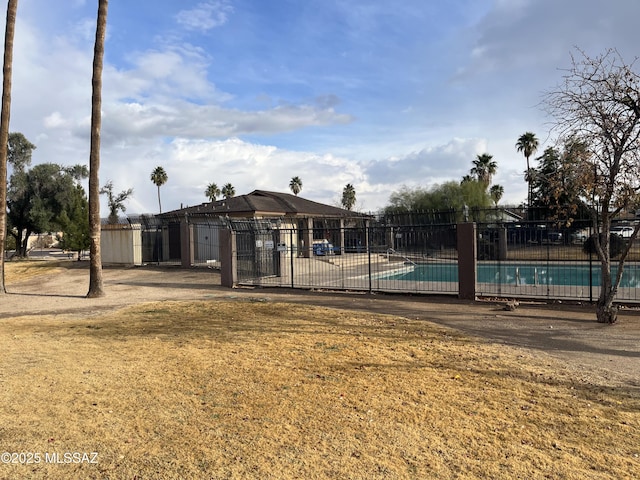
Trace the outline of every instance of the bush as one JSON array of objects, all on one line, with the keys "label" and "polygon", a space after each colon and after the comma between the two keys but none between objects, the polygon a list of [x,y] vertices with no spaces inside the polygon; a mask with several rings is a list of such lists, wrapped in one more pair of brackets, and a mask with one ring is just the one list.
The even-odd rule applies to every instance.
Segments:
[{"label": "bush", "polygon": [[[618,235],[614,234],[610,234],[610,240],[609,249],[610,257],[614,258],[621,254],[624,248],[626,243],[624,239]],[[587,254],[596,254],[595,243],[595,234],[592,234],[583,244],[583,251]],[[600,235],[601,240],[603,239],[602,232]]]},{"label": "bush", "polygon": [[5,239],[5,250],[15,250],[16,248],[16,242],[15,238],[11,235],[7,235]]},{"label": "bush", "polygon": [[479,239],[477,246],[477,260],[498,260],[498,250],[498,242],[483,239]]}]

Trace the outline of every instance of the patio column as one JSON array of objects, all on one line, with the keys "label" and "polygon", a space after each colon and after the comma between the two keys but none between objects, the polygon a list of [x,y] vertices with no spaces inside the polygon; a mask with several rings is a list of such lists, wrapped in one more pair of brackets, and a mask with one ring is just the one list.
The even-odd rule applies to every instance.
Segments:
[{"label": "patio column", "polygon": [[392,226],[388,226],[385,230],[386,237],[386,241],[387,249],[390,249],[395,250],[395,236],[394,227]]},{"label": "patio column", "polygon": [[313,218],[307,218],[303,220],[306,224],[306,227],[303,232],[303,243],[304,241],[303,250],[303,257],[308,258],[313,258]]}]

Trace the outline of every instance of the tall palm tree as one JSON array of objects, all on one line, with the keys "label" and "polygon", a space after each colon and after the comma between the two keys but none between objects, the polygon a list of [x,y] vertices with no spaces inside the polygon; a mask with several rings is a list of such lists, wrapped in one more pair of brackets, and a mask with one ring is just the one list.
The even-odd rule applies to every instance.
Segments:
[{"label": "tall palm tree", "polygon": [[150,178],[153,183],[157,186],[158,197],[159,207],[159,212],[162,213],[161,205],[160,188],[163,185],[168,181],[168,176],[166,172],[163,167],[159,166],[152,171]]},{"label": "tall palm tree", "polygon": [[297,196],[299,194],[302,189],[303,183],[302,185],[302,180],[297,176],[296,176],[291,179],[289,186],[292,192]]},{"label": "tall palm tree", "polygon": [[460,183],[462,184],[471,182],[476,180],[475,178],[470,175],[464,175]]},{"label": "tall palm tree", "polygon": [[492,155],[486,153],[477,155],[476,160],[473,161],[473,167],[470,172],[471,174],[476,176],[479,182],[483,182],[487,188],[491,182],[492,176],[497,172],[497,163],[493,159]]},{"label": "tall palm tree", "polygon": [[355,206],[356,200],[356,195],[355,188],[350,183],[345,186],[343,190],[341,203],[346,210],[351,210]]},{"label": "tall palm tree", "polygon": [[100,241],[101,232],[100,213],[100,191],[99,178],[100,156],[101,115],[102,93],[102,77],[105,39],[108,8],[108,0],[98,0],[98,9],[94,51],[92,81],[92,103],[91,126],[90,158],[89,165],[90,169],[88,190],[89,202],[90,246],[90,276],[88,298],[104,297]]},{"label": "tall palm tree", "polygon": [[532,183],[533,173],[530,166],[529,159],[537,150],[539,145],[539,142],[535,134],[531,132],[526,132],[518,138],[515,146],[518,152],[522,152],[526,158],[527,168],[525,175],[525,179],[528,185],[528,189],[527,206],[531,206],[532,188]]},{"label": "tall palm tree", "polygon": [[221,193],[224,197],[226,199],[230,198],[234,196],[235,196],[235,189],[232,184],[228,183],[223,186]]},{"label": "tall palm tree", "polygon": [[7,166],[11,96],[12,65],[13,59],[13,43],[14,39],[18,0],[8,0],[6,19],[5,42],[3,70],[3,82],[2,101],[0,117],[0,294],[6,294],[4,264],[4,254],[6,238],[7,222],[7,207],[6,203],[7,187]]},{"label": "tall palm tree", "polygon": [[207,187],[205,194],[210,201],[210,202],[214,202],[216,199],[221,193],[220,189],[218,188],[217,184],[213,183],[210,183]]},{"label": "tall palm tree", "polygon": [[496,207],[501,199],[504,193],[504,187],[500,185],[493,185],[490,189],[489,194]]}]

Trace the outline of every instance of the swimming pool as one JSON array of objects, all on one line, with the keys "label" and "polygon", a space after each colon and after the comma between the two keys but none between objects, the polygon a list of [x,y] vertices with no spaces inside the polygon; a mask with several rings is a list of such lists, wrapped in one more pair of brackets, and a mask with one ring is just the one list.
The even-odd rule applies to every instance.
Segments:
[{"label": "swimming pool", "polygon": [[[601,282],[600,264],[556,264],[534,263],[478,263],[477,268],[477,283],[525,285],[600,286]],[[408,265],[404,268],[391,274],[380,276],[378,280],[388,280],[430,282],[458,282],[458,263],[426,264]],[[619,287],[640,288],[640,265],[630,264],[624,267],[623,277]],[[618,268],[612,267],[612,275],[616,274]]]}]

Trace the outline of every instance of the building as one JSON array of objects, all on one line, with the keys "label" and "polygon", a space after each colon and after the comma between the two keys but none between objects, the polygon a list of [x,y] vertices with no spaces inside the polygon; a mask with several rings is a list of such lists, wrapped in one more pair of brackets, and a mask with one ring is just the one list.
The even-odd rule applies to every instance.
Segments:
[{"label": "building", "polygon": [[357,250],[366,244],[366,224],[371,216],[324,204],[286,193],[256,190],[251,193],[167,212],[156,216],[156,228],[161,231],[161,248],[147,249],[156,252],[162,261],[181,259],[182,265],[207,262],[214,263],[219,260],[219,232],[221,228],[229,228],[236,231],[251,231],[271,236],[274,240],[268,240],[297,255],[306,257],[315,254],[339,254]]}]

